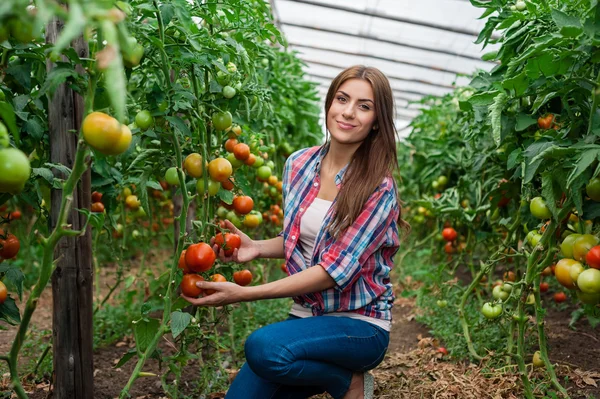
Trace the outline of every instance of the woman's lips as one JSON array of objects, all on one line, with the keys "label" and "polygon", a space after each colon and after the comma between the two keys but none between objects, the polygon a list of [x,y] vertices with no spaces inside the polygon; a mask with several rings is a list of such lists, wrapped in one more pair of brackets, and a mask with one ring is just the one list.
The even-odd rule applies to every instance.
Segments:
[{"label": "woman's lips", "polygon": [[355,126],[350,124],[339,121],[336,121],[339,127],[344,130],[350,130],[354,128]]}]

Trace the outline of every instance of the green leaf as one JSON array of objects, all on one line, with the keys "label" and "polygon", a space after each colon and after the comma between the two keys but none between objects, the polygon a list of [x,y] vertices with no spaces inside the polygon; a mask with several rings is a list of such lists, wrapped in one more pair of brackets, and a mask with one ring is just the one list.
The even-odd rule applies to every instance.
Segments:
[{"label": "green leaf", "polygon": [[111,46],[115,54],[104,73],[104,86],[107,90],[116,119],[120,122],[125,122],[127,90],[126,80],[122,58],[120,54],[120,48],[117,29],[112,22],[106,20],[102,22],[102,32],[107,44],[103,51],[108,50]]},{"label": "green leaf", "polygon": [[537,119],[534,118],[529,115],[523,113],[519,113],[516,117],[516,122],[515,131],[520,132],[537,123]]},{"label": "green leaf", "polygon": [[155,319],[149,319],[145,320],[139,320],[135,326],[134,333],[136,343],[136,347],[139,355],[145,352],[151,342],[155,336],[158,332],[160,324],[159,320]]},{"label": "green leaf", "polygon": [[21,321],[20,317],[20,313],[18,308],[13,298],[9,296],[6,299],[4,303],[0,305],[0,320],[5,320],[8,324],[15,325]]},{"label": "green leaf", "polygon": [[162,153],[163,155],[163,151],[159,149],[146,149],[142,152],[132,161],[127,170],[131,170],[139,164],[154,157],[159,157]]},{"label": "green leaf", "polygon": [[592,220],[596,218],[600,217],[600,203],[592,200],[588,200],[583,203],[583,218],[586,220]]},{"label": "green leaf", "polygon": [[551,12],[552,18],[556,24],[559,29],[565,27],[574,27],[583,28],[579,17],[569,15],[563,12],[553,8]]},{"label": "green leaf", "polygon": [[550,100],[558,95],[557,92],[550,92],[543,95],[538,95],[535,100],[533,105],[532,112],[533,113],[535,114],[540,108]]},{"label": "green leaf", "polygon": [[508,96],[505,92],[501,92],[495,97],[493,105],[489,109],[490,123],[491,121],[493,139],[497,146],[502,142],[501,131],[502,127],[501,122],[502,112],[508,100]]},{"label": "green leaf", "polygon": [[224,202],[229,205],[231,205],[233,201],[233,193],[230,191],[220,188],[218,194],[219,198]]},{"label": "green leaf", "polygon": [[160,7],[160,11],[163,22],[165,26],[168,25],[173,17],[175,11],[173,6],[170,4],[162,4]]},{"label": "green leaf", "polygon": [[191,132],[188,127],[182,119],[178,117],[168,116],[164,118],[175,128],[180,131],[183,135],[187,137],[191,137],[192,136]]},{"label": "green leaf", "polygon": [[546,203],[552,214],[556,217],[558,213],[558,209],[556,205],[556,200],[558,200],[562,194],[562,191],[559,186],[555,185],[553,179],[553,174],[550,170],[542,174],[542,195],[546,202]]},{"label": "green leaf", "polygon": [[136,349],[130,349],[129,351],[125,353],[119,361],[114,367],[115,368],[120,368],[136,355],[137,353]]},{"label": "green leaf", "polygon": [[11,104],[7,102],[0,102],[0,117],[9,130],[13,137],[18,147],[20,144],[20,136],[18,128],[16,123],[15,112]]},{"label": "green leaf", "polygon": [[505,89],[514,91],[515,96],[519,97],[523,95],[528,88],[529,84],[525,70],[519,74],[509,79],[503,80],[502,85]]},{"label": "green leaf", "polygon": [[80,4],[76,1],[69,2],[69,18],[62,30],[60,35],[56,41],[52,53],[57,54],[61,53],[63,49],[70,47],[71,42],[81,35],[87,23],[86,17]]},{"label": "green leaf", "polygon": [[185,313],[180,311],[176,311],[171,313],[171,330],[173,338],[177,338],[185,329],[190,324],[192,317],[189,313]]},{"label": "green leaf", "polygon": [[600,156],[600,150],[596,149],[592,149],[583,152],[579,158],[574,169],[570,174],[567,180],[567,187],[570,187],[573,181],[577,178],[591,166]]}]

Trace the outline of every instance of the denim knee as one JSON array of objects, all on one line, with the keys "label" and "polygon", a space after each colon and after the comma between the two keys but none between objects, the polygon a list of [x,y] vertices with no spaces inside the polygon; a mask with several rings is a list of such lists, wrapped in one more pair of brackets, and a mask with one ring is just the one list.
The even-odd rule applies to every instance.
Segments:
[{"label": "denim knee", "polygon": [[251,334],[246,341],[245,346],[245,354],[248,365],[254,373],[266,379],[272,380],[274,378],[286,376],[288,374],[295,359],[292,353],[286,346],[274,341],[272,336],[263,328]]}]

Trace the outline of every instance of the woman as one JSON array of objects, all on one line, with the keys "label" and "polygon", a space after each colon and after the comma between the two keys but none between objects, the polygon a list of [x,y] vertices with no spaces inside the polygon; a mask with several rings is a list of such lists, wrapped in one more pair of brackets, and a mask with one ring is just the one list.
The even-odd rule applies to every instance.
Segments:
[{"label": "woman", "polygon": [[393,120],[393,95],[387,79],[378,69],[356,65],[343,71],[331,83],[325,102],[326,124],[330,137],[326,145],[301,150],[291,155],[286,162],[283,177],[285,219],[283,231],[277,238],[255,242],[228,222],[226,227],[242,237],[241,247],[228,259],[216,245],[215,250],[224,261],[246,262],[258,258],[285,258],[289,277],[260,286],[242,287],[232,283],[198,282],[199,288],[216,290],[214,294],[199,299],[185,298],[191,303],[200,306],[220,306],[237,302],[293,296],[294,302],[288,320],[264,327],[250,335],[245,344],[246,362],[235,379],[226,397],[230,399],[306,398],[326,391],[335,398],[351,399],[372,397],[373,379],[367,371],[374,368],[382,361],[388,346],[392,303],[394,299],[389,273],[399,246],[399,227],[408,226],[402,221],[392,172],[398,168]]}]

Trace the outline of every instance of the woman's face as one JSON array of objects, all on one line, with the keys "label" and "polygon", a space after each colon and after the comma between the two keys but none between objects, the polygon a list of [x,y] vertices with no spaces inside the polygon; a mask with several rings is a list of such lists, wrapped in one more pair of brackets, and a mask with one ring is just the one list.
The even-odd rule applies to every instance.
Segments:
[{"label": "woman's face", "polygon": [[335,95],[327,115],[327,126],[333,140],[341,144],[359,144],[365,139],[371,130],[376,120],[376,116],[373,89],[368,81],[354,78],[346,81],[341,85]]}]

